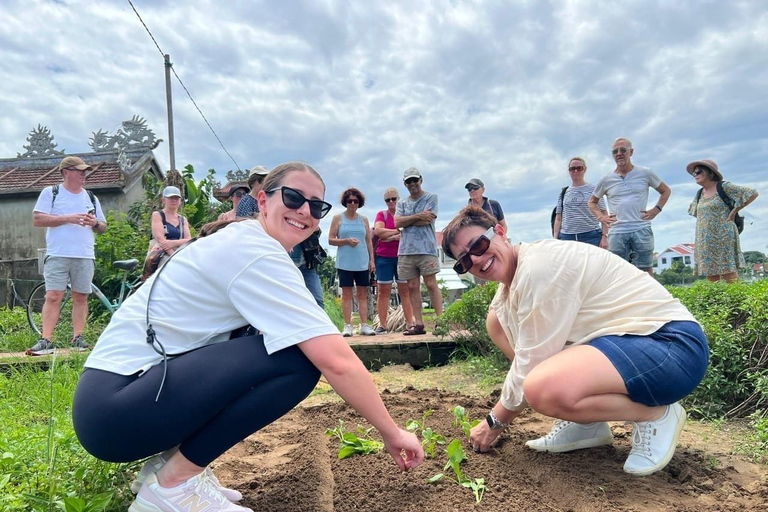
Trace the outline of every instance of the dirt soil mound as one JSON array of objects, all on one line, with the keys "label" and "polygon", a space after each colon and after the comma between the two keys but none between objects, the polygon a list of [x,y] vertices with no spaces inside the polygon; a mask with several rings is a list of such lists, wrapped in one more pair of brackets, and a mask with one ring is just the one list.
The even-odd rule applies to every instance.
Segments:
[{"label": "dirt soil mound", "polygon": [[657,512],[768,511],[768,477],[764,468],[731,456],[693,447],[683,438],[668,468],[645,478],[632,477],[621,470],[630,449],[631,427],[613,422],[615,445],[563,454],[538,453],[523,446],[525,441],[548,433],[553,420],[532,412],[524,413],[503,436],[493,452],[486,454],[474,454],[460,428],[453,426],[452,408],[462,404],[472,418],[482,418],[494,402],[439,390],[417,391],[411,389],[398,393],[383,392],[384,401],[399,425],[411,418],[420,420],[424,410],[434,410],[426,425],[448,439],[461,438],[469,459],[461,465],[468,478],[485,478],[487,490],[480,504],[476,504],[472,491],[446,480],[434,485],[426,481],[442,470],[447,459],[444,449],[439,448],[436,456],[409,473],[401,473],[386,452],[338,460],[338,440],[324,436],[325,429],[336,427],[340,418],[348,428],[368,424],[343,402],[297,408],[280,420],[238,444],[218,461],[215,468],[221,482],[241,490],[245,496],[242,504],[256,511],[285,512],[372,511],[464,511],[472,508],[486,512],[518,510],[538,512],[585,512],[608,511]]}]

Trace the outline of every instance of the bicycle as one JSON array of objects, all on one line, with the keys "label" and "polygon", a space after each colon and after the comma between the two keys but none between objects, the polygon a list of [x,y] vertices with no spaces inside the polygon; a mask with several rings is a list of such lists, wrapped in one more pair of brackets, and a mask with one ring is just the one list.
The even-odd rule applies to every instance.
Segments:
[{"label": "bicycle", "polygon": [[[123,271],[119,295],[116,299],[111,300],[100,290],[96,284],[91,283],[91,289],[93,296],[101,302],[110,316],[121,306],[125,299],[133,293],[141,284],[140,278],[128,283],[128,276],[130,272],[137,268],[139,262],[136,258],[112,262],[114,267]],[[45,283],[41,282],[33,289],[26,304],[27,316],[30,327],[38,336],[42,336],[42,309],[45,302]],[[71,322],[72,307],[71,292],[71,286],[67,285],[64,297],[61,303],[59,321],[56,327],[56,331],[62,331],[62,337],[70,336],[72,331]]]}]

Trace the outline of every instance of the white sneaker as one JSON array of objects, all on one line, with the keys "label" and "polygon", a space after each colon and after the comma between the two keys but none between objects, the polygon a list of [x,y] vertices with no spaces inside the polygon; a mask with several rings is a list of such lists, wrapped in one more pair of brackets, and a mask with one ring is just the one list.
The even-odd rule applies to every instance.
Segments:
[{"label": "white sneaker", "polygon": [[556,420],[551,431],[547,435],[537,439],[527,441],[526,446],[537,451],[556,452],[562,452],[613,444],[613,435],[608,424],[603,422],[583,424],[562,420]]},{"label": "white sneaker", "polygon": [[164,488],[159,485],[155,473],[149,473],[136,498],[129,508],[128,512],[188,512],[192,510],[196,512],[254,512],[250,509],[234,504],[224,497],[217,487],[204,471],[198,475],[173,488]]},{"label": "white sneaker", "polygon": [[376,335],[376,333],[371,326],[367,323],[361,325],[360,330],[360,334],[366,336],[372,336]]},{"label": "white sneaker", "polygon": [[[136,478],[131,485],[130,489],[135,494],[139,493],[142,486],[150,474],[156,474],[163,466],[167,462],[162,456],[162,454],[158,454],[147,460],[141,469]],[[234,503],[242,500],[243,496],[239,491],[223,486],[213,473],[210,467],[206,467],[204,472],[226,499]]]},{"label": "white sneaker", "polygon": [[351,324],[345,324],[342,332],[342,336],[345,337],[351,337],[352,335],[352,328]]},{"label": "white sneaker", "polygon": [[645,422],[633,422],[632,448],[624,466],[625,472],[639,476],[646,476],[664,468],[670,461],[675,451],[678,440],[686,420],[686,412],[677,402],[668,406],[664,416],[658,420]]}]

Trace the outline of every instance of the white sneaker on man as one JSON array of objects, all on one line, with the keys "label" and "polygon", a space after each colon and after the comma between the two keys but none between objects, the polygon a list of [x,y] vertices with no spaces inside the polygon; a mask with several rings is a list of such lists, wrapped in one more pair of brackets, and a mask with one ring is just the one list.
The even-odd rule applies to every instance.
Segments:
[{"label": "white sneaker on man", "polygon": [[160,486],[155,473],[149,473],[136,498],[129,508],[128,512],[188,512],[192,509],[196,512],[254,512],[250,509],[234,504],[225,498],[205,471],[175,487],[165,488]]},{"label": "white sneaker on man", "polygon": [[[135,494],[139,493],[142,486],[150,474],[156,474],[163,466],[167,462],[162,456],[162,454],[158,454],[147,460],[141,469],[133,483],[131,485],[130,489]],[[213,473],[210,467],[206,467],[204,472],[213,483],[217,486],[219,491],[225,498],[234,503],[241,501],[244,496],[239,491],[223,486]]]},{"label": "white sneaker on man", "polygon": [[367,323],[361,325],[360,330],[360,334],[364,336],[371,336],[376,335],[376,333],[371,326]]},{"label": "white sneaker on man", "polygon": [[624,466],[624,471],[637,476],[646,476],[662,469],[668,464],[674,454],[679,437],[686,420],[686,412],[677,402],[668,406],[664,415],[659,420],[644,422],[633,422],[632,448]]},{"label": "white sneaker on man", "polygon": [[343,329],[342,332],[342,336],[345,337],[350,337],[353,335],[352,328],[351,324],[345,324]]},{"label": "white sneaker on man", "polygon": [[546,435],[540,438],[527,441],[526,446],[537,451],[556,452],[562,452],[613,444],[613,435],[609,426],[606,422],[583,424],[557,419],[554,424],[552,430]]}]

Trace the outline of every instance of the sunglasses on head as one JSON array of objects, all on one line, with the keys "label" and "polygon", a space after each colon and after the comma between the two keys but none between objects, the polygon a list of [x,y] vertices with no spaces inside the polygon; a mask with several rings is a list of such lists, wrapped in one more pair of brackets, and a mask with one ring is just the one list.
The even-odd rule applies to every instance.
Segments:
[{"label": "sunglasses on head", "polygon": [[398,198],[396,197],[389,197],[391,198],[387,198],[383,199],[388,203],[391,202],[397,202],[398,200]]},{"label": "sunglasses on head", "polygon": [[332,205],[324,201],[317,199],[308,199],[302,195],[298,190],[285,186],[284,186],[265,192],[270,195],[277,191],[281,191],[283,205],[288,208],[294,210],[298,210],[305,202],[309,203],[310,215],[317,220],[324,218],[330,212]]},{"label": "sunglasses on head", "polygon": [[404,181],[405,184],[407,185],[417,183],[419,180],[419,178],[413,177]]},{"label": "sunglasses on head", "polygon": [[629,150],[628,148],[624,147],[618,147],[620,148],[616,148],[612,149],[612,154],[615,155],[619,153],[624,154],[628,152]]},{"label": "sunglasses on head", "polygon": [[584,170],[584,166],[578,165],[580,166],[571,166],[569,167],[569,171],[580,171]]},{"label": "sunglasses on head", "polygon": [[492,226],[482,235],[473,242],[466,253],[459,258],[453,268],[456,273],[461,274],[467,273],[471,269],[474,264],[470,256],[483,256],[490,246],[491,240],[495,235],[495,226]]}]

